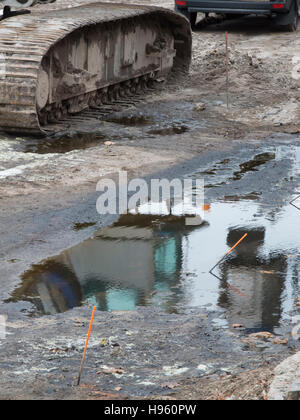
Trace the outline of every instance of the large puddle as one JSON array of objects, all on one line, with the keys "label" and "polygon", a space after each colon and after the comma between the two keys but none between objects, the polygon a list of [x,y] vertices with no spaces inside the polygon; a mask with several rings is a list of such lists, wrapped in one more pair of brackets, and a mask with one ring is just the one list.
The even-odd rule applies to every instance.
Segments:
[{"label": "large puddle", "polygon": [[[202,306],[212,309],[221,309],[225,312],[224,321],[230,324],[243,324],[250,331],[273,330],[287,314],[295,308],[295,297],[299,295],[300,222],[295,223],[298,210],[288,204],[267,217],[262,206],[256,200],[228,201],[213,202],[205,217],[206,223],[201,226],[186,226],[184,217],[144,215],[124,215],[112,226],[99,230],[94,237],[33,268],[24,274],[21,286],[14,291],[11,301],[28,301],[32,303],[32,313],[38,315],[62,312],[80,305],[91,304],[104,311],[132,310],[141,305],[153,305],[169,313],[188,311],[190,308]],[[249,233],[247,237],[215,271],[217,278],[208,272],[223,255],[245,234]]]}]

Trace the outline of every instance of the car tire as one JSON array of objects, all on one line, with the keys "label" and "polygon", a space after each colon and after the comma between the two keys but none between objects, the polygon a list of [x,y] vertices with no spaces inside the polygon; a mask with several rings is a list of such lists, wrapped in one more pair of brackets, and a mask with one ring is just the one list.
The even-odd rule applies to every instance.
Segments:
[{"label": "car tire", "polygon": [[286,24],[285,30],[289,32],[295,32],[297,31],[298,19],[299,16],[298,11],[298,5],[295,1],[291,7],[293,7],[292,20],[287,26]]},{"label": "car tire", "polygon": [[225,14],[224,15],[224,16],[226,20],[230,20],[237,19],[244,16],[245,15],[233,14],[227,13]]},{"label": "car tire", "polygon": [[188,10],[182,9],[180,9],[176,8],[175,11],[184,15],[189,21],[191,25],[192,29],[194,29],[196,25],[197,16],[197,12],[188,12]]}]

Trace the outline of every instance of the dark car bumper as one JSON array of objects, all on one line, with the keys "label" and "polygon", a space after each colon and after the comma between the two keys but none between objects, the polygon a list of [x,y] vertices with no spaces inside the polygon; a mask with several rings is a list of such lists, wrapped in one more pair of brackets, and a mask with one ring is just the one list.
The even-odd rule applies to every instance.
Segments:
[{"label": "dark car bumper", "polygon": [[246,1],[242,0],[238,1],[231,1],[221,0],[217,1],[201,0],[190,0],[186,2],[186,6],[177,6],[178,9],[183,8],[188,9],[189,12],[201,12],[206,13],[210,12],[221,13],[251,14],[259,14],[263,15],[275,13],[286,13],[289,9],[287,2],[282,8],[276,8],[277,3],[273,1]]}]

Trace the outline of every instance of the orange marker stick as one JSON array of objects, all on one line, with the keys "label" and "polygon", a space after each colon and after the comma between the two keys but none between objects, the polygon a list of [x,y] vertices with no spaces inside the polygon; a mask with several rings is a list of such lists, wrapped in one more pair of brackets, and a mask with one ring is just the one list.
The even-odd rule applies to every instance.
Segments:
[{"label": "orange marker stick", "polygon": [[93,320],[94,320],[94,316],[96,308],[96,306],[94,306],[91,318],[88,332],[86,340],[85,345],[84,351],[81,363],[80,370],[77,383],[77,385],[78,387],[80,383],[81,375],[85,359],[87,348],[90,336],[92,328]]},{"label": "orange marker stick", "polygon": [[248,234],[249,233],[244,234],[242,238],[227,252],[226,256],[230,254],[245,238],[246,236],[247,238]]},{"label": "orange marker stick", "polygon": [[246,234],[248,233],[244,234],[242,238],[225,254],[215,265],[209,272],[212,273],[213,270],[228,256],[242,241],[246,238],[248,234]]}]

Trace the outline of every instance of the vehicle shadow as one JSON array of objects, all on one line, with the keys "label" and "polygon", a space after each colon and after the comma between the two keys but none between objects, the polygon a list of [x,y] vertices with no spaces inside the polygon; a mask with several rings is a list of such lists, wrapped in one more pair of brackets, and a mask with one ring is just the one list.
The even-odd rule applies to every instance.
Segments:
[{"label": "vehicle shadow", "polygon": [[[221,17],[213,17],[203,18],[198,21],[196,25],[193,29],[194,32],[203,32],[208,33],[225,32],[227,31],[231,33],[241,34],[253,36],[256,35],[260,36],[265,34],[270,36],[270,33],[282,33],[293,34],[288,32],[282,27],[275,23],[274,19],[264,17],[250,16],[246,16],[229,19],[225,19]],[[297,32],[292,33],[295,34],[300,31],[300,25],[298,25]]]}]

